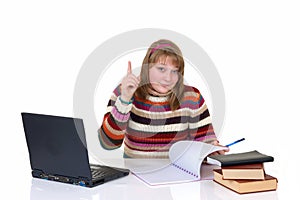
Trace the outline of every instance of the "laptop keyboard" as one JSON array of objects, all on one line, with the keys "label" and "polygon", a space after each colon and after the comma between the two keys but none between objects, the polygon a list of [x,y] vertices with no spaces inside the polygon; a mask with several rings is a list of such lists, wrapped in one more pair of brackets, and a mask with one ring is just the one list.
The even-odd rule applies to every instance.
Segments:
[{"label": "laptop keyboard", "polygon": [[117,171],[114,169],[110,167],[98,165],[91,165],[91,169],[92,177],[93,179],[97,179],[101,178],[115,174],[116,174]]}]

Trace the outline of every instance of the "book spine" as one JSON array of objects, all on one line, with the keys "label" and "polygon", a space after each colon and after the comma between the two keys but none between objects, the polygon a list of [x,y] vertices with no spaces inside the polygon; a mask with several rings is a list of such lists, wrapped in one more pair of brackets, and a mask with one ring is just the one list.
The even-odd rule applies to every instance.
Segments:
[{"label": "book spine", "polygon": [[180,166],[175,164],[176,163],[172,163],[173,166],[191,175],[197,178],[198,178],[200,177],[196,174]]}]

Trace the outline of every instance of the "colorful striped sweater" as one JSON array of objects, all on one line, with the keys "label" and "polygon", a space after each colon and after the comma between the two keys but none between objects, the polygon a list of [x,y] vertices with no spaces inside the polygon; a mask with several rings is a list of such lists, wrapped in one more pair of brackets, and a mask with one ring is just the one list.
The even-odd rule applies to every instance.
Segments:
[{"label": "colorful striped sweater", "polygon": [[150,96],[146,100],[142,99],[134,98],[132,104],[126,105],[122,104],[119,99],[120,91],[120,84],[114,91],[109,101],[106,114],[104,116],[102,124],[98,132],[101,145],[106,149],[113,149],[121,147],[124,141],[124,156],[134,158],[167,158],[169,149],[172,144],[181,140],[192,140],[201,141],[209,143],[217,139],[213,129],[210,114],[203,98],[198,89],[190,86],[185,86],[183,100],[180,106],[177,110],[173,111],[170,108],[167,97],[162,97]]}]

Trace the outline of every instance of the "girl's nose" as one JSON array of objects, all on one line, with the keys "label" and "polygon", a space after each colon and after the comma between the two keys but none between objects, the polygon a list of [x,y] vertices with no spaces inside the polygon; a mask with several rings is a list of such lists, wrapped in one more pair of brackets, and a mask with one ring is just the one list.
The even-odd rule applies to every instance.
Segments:
[{"label": "girl's nose", "polygon": [[170,70],[165,73],[165,77],[164,77],[166,81],[171,81],[172,77],[172,74]]}]

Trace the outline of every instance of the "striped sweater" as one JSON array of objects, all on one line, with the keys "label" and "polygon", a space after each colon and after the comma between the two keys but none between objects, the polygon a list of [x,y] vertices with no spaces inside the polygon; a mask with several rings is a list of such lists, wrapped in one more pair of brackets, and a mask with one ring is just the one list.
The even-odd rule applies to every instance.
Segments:
[{"label": "striped sweater", "polygon": [[217,139],[213,129],[210,115],[208,109],[202,96],[196,88],[189,86],[185,86],[183,100],[180,106],[177,110],[173,111],[170,108],[167,97],[162,97],[150,96],[146,99],[134,98],[132,104],[126,105],[122,104],[120,100],[120,84],[114,91],[109,101],[106,114],[104,116],[102,124],[98,132],[99,139],[102,146],[106,149],[112,149],[119,148],[124,142],[124,156],[134,158],[167,158],[170,146],[176,142],[182,140],[193,140],[207,142],[209,143]]}]

